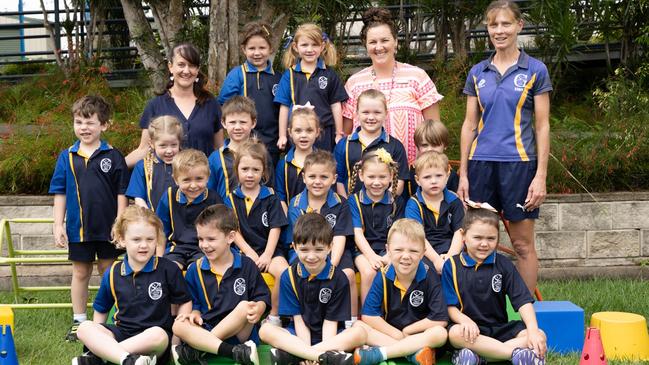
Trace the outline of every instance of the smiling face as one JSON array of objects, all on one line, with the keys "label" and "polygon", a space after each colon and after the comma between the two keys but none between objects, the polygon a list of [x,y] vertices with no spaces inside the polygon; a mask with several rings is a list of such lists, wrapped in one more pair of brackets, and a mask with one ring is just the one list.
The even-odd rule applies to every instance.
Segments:
[{"label": "smiling face", "polygon": [[298,150],[305,151],[310,151],[319,134],[319,123],[316,119],[304,117],[294,117],[291,122],[291,125],[289,129],[289,134],[293,143]]},{"label": "smiling face", "polygon": [[311,198],[319,198],[326,197],[330,189],[335,182],[337,176],[333,167],[327,164],[316,163],[303,170],[303,180]]},{"label": "smiling face", "polygon": [[248,39],[246,44],[241,48],[248,62],[257,68],[262,69],[266,67],[269,58],[272,51],[270,44],[263,37],[259,36],[253,36]]},{"label": "smiling face", "polygon": [[330,246],[323,243],[314,243],[310,242],[305,244],[299,244],[293,245],[299,260],[311,274],[318,274],[325,268],[327,257],[331,250]]},{"label": "smiling face", "polygon": [[171,62],[169,62],[168,67],[169,71],[173,77],[174,85],[185,89],[188,88],[193,88],[193,85],[197,78],[199,69],[197,65],[192,64],[184,58],[179,54],[179,53],[175,53]]},{"label": "smiling face", "polygon": [[125,248],[129,263],[140,267],[147,263],[151,257],[155,254],[156,246],[158,242],[158,232],[156,227],[142,220],[139,220],[134,222],[129,223],[122,237],[118,238],[118,245],[123,248]]},{"label": "smiling face", "polygon": [[392,34],[389,25],[381,24],[368,29],[365,46],[370,57],[373,65],[394,62],[397,45],[397,41]]},{"label": "smiling face", "polygon": [[194,166],[174,174],[174,179],[180,190],[188,199],[192,201],[206,191],[208,178],[209,178],[209,170],[207,166]]},{"label": "smiling face", "polygon": [[252,157],[248,155],[243,155],[240,159],[237,170],[237,174],[239,182],[243,188],[250,189],[256,188],[259,185],[264,172],[264,167],[263,162],[258,159]]},{"label": "smiling face", "polygon": [[171,164],[175,155],[179,152],[180,148],[180,142],[175,134],[162,133],[157,135],[155,140],[152,144],[156,155],[166,164]]},{"label": "smiling face", "polygon": [[434,167],[430,166],[423,169],[415,175],[415,179],[417,183],[421,188],[422,192],[430,196],[441,194],[446,186],[449,176],[448,169],[444,169],[439,167]]},{"label": "smiling face", "polygon": [[360,180],[362,181],[365,187],[367,195],[374,201],[379,201],[384,195],[385,191],[389,188],[393,178],[392,174],[387,164],[377,161],[374,159],[365,162],[358,175]]},{"label": "smiling face", "polygon": [[302,61],[311,64],[315,64],[320,56],[324,48],[324,44],[322,41],[318,42],[314,40],[307,36],[299,36],[293,44],[293,47]]},{"label": "smiling face", "polygon": [[496,50],[500,51],[517,48],[517,35],[522,30],[523,24],[522,20],[517,20],[511,10],[507,9],[494,9],[487,15],[487,27],[490,39]]},{"label": "smiling face", "polygon": [[102,132],[106,131],[107,127],[107,123],[101,124],[96,113],[91,116],[92,117],[87,118],[78,113],[74,115],[73,127],[75,135],[83,145],[93,145],[99,142]]},{"label": "smiling face", "polygon": [[256,121],[252,119],[251,115],[249,113],[241,112],[231,113],[225,116],[222,125],[226,130],[231,141],[238,143],[240,143],[248,139],[249,139],[251,131],[252,131],[256,124]]},{"label": "smiling face", "polygon": [[469,226],[463,234],[466,250],[470,257],[480,264],[495,250],[498,243],[498,228],[492,224],[478,220],[476,220]]},{"label": "smiling face", "polygon": [[214,261],[223,256],[226,255],[229,250],[231,244],[234,240],[236,232],[235,231],[225,232],[221,231],[212,224],[201,225],[197,223],[196,227],[199,247],[201,250],[210,261]]},{"label": "smiling face", "polygon": [[366,133],[372,135],[380,133],[380,132],[383,127],[387,114],[386,106],[382,100],[376,98],[366,97],[360,97],[358,103],[357,112],[361,128]]},{"label": "smiling face", "polygon": [[400,232],[396,232],[391,235],[389,242],[387,244],[387,251],[390,261],[398,276],[406,276],[415,275],[418,265],[424,255],[424,244],[421,242],[415,242],[411,240],[406,236]]}]

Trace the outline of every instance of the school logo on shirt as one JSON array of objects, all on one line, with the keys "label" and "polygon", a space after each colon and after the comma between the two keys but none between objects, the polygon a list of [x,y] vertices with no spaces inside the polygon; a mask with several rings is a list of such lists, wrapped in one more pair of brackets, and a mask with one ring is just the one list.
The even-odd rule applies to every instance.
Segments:
[{"label": "school logo on shirt", "polygon": [[478,88],[484,88],[482,87],[486,86],[486,80],[484,79],[482,79],[478,82],[477,87]]},{"label": "school logo on shirt", "polygon": [[528,79],[528,75],[526,74],[517,74],[514,78],[514,83],[516,92],[517,91],[522,91],[526,84]]},{"label": "school logo on shirt", "polygon": [[264,212],[262,215],[261,219],[264,226],[265,227],[269,227],[268,218],[268,212]]},{"label": "school logo on shirt", "polygon": [[324,304],[326,304],[330,301],[332,293],[331,289],[329,288],[322,288],[319,293],[319,301]]},{"label": "school logo on shirt", "polygon": [[318,78],[318,82],[319,88],[324,90],[327,86],[328,84],[328,80],[326,76],[321,76]]},{"label": "school logo on shirt", "polygon": [[391,227],[391,226],[393,222],[393,216],[391,214],[386,217],[386,225],[387,227]]},{"label": "school logo on shirt", "polygon": [[501,291],[502,287],[502,274],[497,274],[492,277],[491,286],[492,286],[492,290],[497,293]]},{"label": "school logo on shirt", "polygon": [[413,290],[415,291],[412,291],[410,296],[409,299],[410,304],[414,307],[418,307],[419,306],[423,303],[424,299],[424,295],[422,291],[418,290]]},{"label": "school logo on shirt", "polygon": [[148,289],[148,293],[149,297],[153,300],[157,300],[161,298],[162,296],[162,286],[160,282],[153,282],[149,285]]},{"label": "school logo on shirt", "polygon": [[105,173],[109,172],[112,166],[112,162],[111,159],[107,158],[103,158],[100,162],[100,166],[101,170]]},{"label": "school logo on shirt", "polygon": [[272,87],[272,95],[275,96],[279,86],[278,84],[274,84]]},{"label": "school logo on shirt", "polygon": [[336,222],[337,218],[335,214],[331,213],[329,215],[328,213],[325,217],[327,221],[330,225],[332,229],[333,229],[336,224]]},{"label": "school logo on shirt", "polygon": [[234,283],[233,286],[234,293],[240,296],[244,294],[246,289],[246,284],[245,279],[241,278],[237,278]]}]

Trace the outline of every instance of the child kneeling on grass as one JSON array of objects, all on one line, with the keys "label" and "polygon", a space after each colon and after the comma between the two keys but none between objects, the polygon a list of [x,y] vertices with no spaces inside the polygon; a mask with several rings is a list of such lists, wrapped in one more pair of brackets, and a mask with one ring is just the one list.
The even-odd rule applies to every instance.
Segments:
[{"label": "child kneeling on grass", "polygon": [[[475,365],[486,364],[486,360],[511,360],[514,365],[545,365],[546,341],[545,334],[538,328],[532,298],[524,282],[512,262],[506,257],[497,253],[499,218],[493,207],[470,206],[464,218],[463,233],[466,249],[458,255],[453,256],[445,262],[442,274],[442,284],[447,302],[450,319],[454,324],[449,329],[449,342],[454,347],[460,349],[453,354],[451,362],[455,365]],[[508,296],[514,309],[520,313],[522,321],[508,321],[506,307],[506,296]]]},{"label": "child kneeling on grass", "polygon": [[405,356],[413,364],[430,365],[435,364],[435,353],[432,349],[443,345],[447,338],[446,328],[448,316],[439,278],[433,267],[426,266],[422,260],[427,245],[423,226],[413,219],[400,219],[393,223],[388,234],[386,249],[391,264],[380,271],[375,277],[362,309],[362,321],[356,323],[356,327],[364,328],[367,333],[367,344],[375,347],[357,349],[354,354],[355,364],[367,365],[379,363],[388,359]]},{"label": "child kneeling on grass", "polygon": [[[150,365],[167,363],[173,320],[171,313],[171,304],[178,304],[178,315],[187,315],[191,310],[191,299],[181,272],[177,265],[167,259],[155,256],[156,246],[165,240],[161,222],[151,210],[137,206],[130,206],[117,218],[113,227],[112,234],[119,247],[127,249],[123,262],[116,262],[105,273],[93,305],[94,311],[93,321],[85,321],[80,324],[77,333],[78,338],[88,351],[72,360],[72,365],[104,365],[104,361],[124,365]],[[115,305],[114,324],[106,324],[107,314]]]},{"label": "child kneeling on grass", "polygon": [[353,365],[353,355],[342,351],[353,349],[365,343],[366,335],[365,331],[359,327],[345,329],[345,321],[350,319],[351,313],[349,283],[344,273],[332,264],[328,256],[331,250],[333,235],[331,227],[322,215],[315,213],[306,213],[297,219],[293,233],[293,246],[297,254],[297,260],[283,272],[278,283],[280,287],[279,314],[283,316],[290,316],[292,321],[288,328],[281,328],[268,321],[261,326],[260,333],[261,339],[272,346],[271,353],[271,364],[276,365],[297,365],[306,360],[310,363],[317,361],[320,365]]}]

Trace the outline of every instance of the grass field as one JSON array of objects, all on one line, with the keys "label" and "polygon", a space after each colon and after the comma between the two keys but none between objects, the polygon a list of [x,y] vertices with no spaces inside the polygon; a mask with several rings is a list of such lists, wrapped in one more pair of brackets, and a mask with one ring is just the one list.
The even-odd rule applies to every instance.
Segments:
[{"label": "grass field", "polygon": [[[569,300],[584,308],[587,324],[592,313],[602,311],[621,311],[637,313],[649,318],[649,281],[596,279],[585,281],[547,281],[539,284],[545,300]],[[20,364],[38,365],[42,364],[55,365],[69,364],[71,358],[81,352],[81,344],[64,343],[63,338],[70,323],[70,312],[66,309],[49,309],[47,310],[15,310],[16,331],[15,340]],[[41,293],[23,297],[23,302],[60,302],[69,301],[69,293]],[[550,353],[547,360],[548,365],[574,365],[579,363],[579,353],[568,356],[558,356]],[[0,292],[0,303],[9,303],[13,301],[12,293]],[[649,364],[649,362],[608,361],[612,365]]]}]

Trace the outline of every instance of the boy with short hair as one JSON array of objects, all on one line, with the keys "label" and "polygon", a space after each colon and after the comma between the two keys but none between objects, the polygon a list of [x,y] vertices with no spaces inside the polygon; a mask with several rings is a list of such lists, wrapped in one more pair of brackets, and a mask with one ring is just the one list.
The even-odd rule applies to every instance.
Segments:
[{"label": "boy with short hair", "polygon": [[354,355],[356,364],[366,365],[377,364],[388,359],[404,356],[413,364],[430,365],[435,364],[435,353],[431,348],[439,347],[445,343],[447,338],[446,327],[448,320],[441,284],[437,274],[426,266],[422,260],[425,251],[426,243],[423,227],[413,219],[400,219],[393,223],[388,235],[386,248],[391,264],[382,270],[375,278],[362,308],[362,320],[355,325],[364,328],[368,334],[367,344],[374,347],[357,349]]},{"label": "boy with short hair", "polygon": [[168,188],[163,194],[155,211],[163,223],[165,233],[168,241],[164,256],[168,259],[175,262],[182,270],[186,269],[190,264],[201,257],[202,253],[199,248],[195,222],[196,218],[202,210],[211,205],[223,203],[221,199],[216,192],[207,188],[207,183],[210,173],[207,158],[202,152],[194,149],[187,149],[179,152],[174,158],[172,164],[172,175],[177,186]]},{"label": "boy with short hair", "polygon": [[[208,187],[216,191],[224,202],[227,199],[228,195],[234,191],[238,184],[236,173],[233,169],[234,159],[239,146],[251,138],[251,134],[256,125],[257,119],[257,114],[255,104],[253,100],[244,96],[234,96],[226,101],[221,110],[222,117],[221,122],[224,129],[226,130],[228,137],[224,142],[223,146],[211,153],[208,159],[209,163],[210,175],[208,183]],[[268,165],[269,176],[268,181],[265,181],[265,185],[269,187],[273,187],[274,181],[274,166],[272,166],[272,159],[269,154],[269,167]]]},{"label": "boy with short hair", "polygon": [[184,342],[172,348],[172,352],[176,365],[198,362],[206,365],[205,354],[210,353],[226,356],[243,365],[260,365],[255,342],[258,338],[258,322],[270,307],[270,292],[254,262],[231,247],[239,227],[237,219],[232,209],[220,204],[208,207],[200,213],[196,220],[199,245],[204,255],[188,268],[185,277],[193,301],[193,309],[190,315],[176,318],[172,331]]},{"label": "boy with short hair", "polygon": [[68,258],[72,263],[71,299],[73,310],[73,323],[66,336],[67,341],[77,341],[76,332],[80,323],[86,320],[86,304],[88,300],[88,285],[93,269],[93,262],[97,259],[97,268],[100,275],[107,269],[122,251],[117,249],[111,242],[111,228],[116,217],[129,204],[125,195],[130,175],[122,154],[100,138],[102,133],[108,128],[111,112],[111,106],[100,96],[88,95],[76,101],[72,106],[73,126],[74,132],[78,140],[59,155],[49,189],[49,194],[54,194],[54,221],[53,232],[56,246],[62,248],[68,245],[69,254]]},{"label": "boy with short hair", "polygon": [[261,339],[272,346],[271,353],[271,364],[296,365],[305,360],[316,361],[321,365],[343,364],[348,365],[353,364],[352,354],[340,350],[351,350],[365,342],[366,332],[359,327],[345,329],[345,321],[349,320],[351,313],[349,283],[344,273],[339,269],[332,265],[328,255],[331,250],[333,235],[330,225],[324,217],[316,213],[306,213],[298,218],[295,224],[293,234],[293,246],[297,253],[298,258],[282,275],[277,285],[280,285],[279,315],[290,316],[292,320],[288,328],[282,328],[267,322],[262,325],[260,332]]}]

